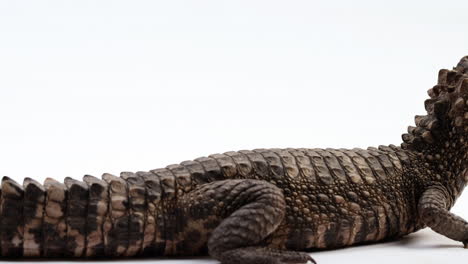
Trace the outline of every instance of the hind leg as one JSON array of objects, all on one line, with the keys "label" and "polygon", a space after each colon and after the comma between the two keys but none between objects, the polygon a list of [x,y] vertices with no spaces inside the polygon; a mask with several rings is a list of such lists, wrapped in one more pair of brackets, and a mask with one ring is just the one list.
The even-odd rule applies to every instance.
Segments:
[{"label": "hind leg", "polygon": [[[285,214],[285,203],[283,195],[280,189],[266,181],[252,180],[226,180],[202,185],[191,193],[185,200],[189,205],[188,211],[192,217],[217,219],[216,224],[211,224],[213,229],[210,234],[208,241],[208,250],[210,255],[225,264],[259,264],[306,263],[314,260],[307,254],[302,252],[284,251],[269,248],[262,245],[262,241],[269,235],[276,230],[282,221]],[[203,214],[209,214],[204,217]]]}]

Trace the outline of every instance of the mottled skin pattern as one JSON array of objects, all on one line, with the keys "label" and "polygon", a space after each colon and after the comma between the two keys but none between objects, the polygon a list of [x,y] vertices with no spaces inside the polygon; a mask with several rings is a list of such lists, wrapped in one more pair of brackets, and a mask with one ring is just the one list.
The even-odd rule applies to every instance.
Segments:
[{"label": "mottled skin pattern", "polygon": [[425,103],[427,115],[415,117],[416,126],[408,128],[400,148],[394,145],[363,149],[260,149],[216,154],[146,172],[125,172],[119,177],[105,173],[101,179],[87,175],[82,182],[66,178],[64,184],[48,178],[43,185],[27,177],[22,186],[6,176],[2,179],[0,201],[0,253],[6,257],[122,257],[136,256],[210,255],[225,264],[302,263],[313,260],[304,251],[345,247],[350,245],[394,239],[428,226],[437,232],[468,245],[468,222],[448,212],[468,181],[467,161],[468,109],[468,57],[464,57],[454,70],[440,70],[438,85],[428,91],[430,98]]}]

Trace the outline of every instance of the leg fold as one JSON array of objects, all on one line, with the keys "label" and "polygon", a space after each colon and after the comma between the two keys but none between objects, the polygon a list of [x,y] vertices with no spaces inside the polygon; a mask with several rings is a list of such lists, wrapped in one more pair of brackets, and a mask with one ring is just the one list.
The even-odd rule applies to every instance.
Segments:
[{"label": "leg fold", "polygon": [[203,185],[192,197],[205,202],[193,202],[191,211],[200,212],[207,208],[215,208],[209,213],[219,216],[219,221],[213,230],[208,240],[208,250],[210,255],[225,264],[261,264],[306,263],[314,260],[307,254],[302,252],[284,251],[270,248],[262,242],[279,227],[285,214],[285,203],[283,195],[279,188],[265,181],[253,180],[226,180]]}]

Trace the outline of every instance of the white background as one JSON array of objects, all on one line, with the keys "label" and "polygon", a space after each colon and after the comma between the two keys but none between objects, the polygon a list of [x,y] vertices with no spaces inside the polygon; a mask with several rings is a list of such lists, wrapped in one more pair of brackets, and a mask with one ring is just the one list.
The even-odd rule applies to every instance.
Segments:
[{"label": "white background", "polygon": [[[423,101],[427,97],[426,90],[435,84],[438,69],[453,67],[463,55],[468,55],[468,2],[462,1],[175,1],[8,1],[0,0],[0,175],[8,175],[21,182],[25,176],[41,180],[47,177],[59,179],[69,176],[80,179],[83,174],[99,175],[105,172],[148,170],[218,152],[266,147],[363,147],[402,142],[399,137],[413,121],[414,114],[424,114]],[[468,252],[456,243],[425,230],[399,242],[318,253],[313,254],[320,263],[376,263],[466,263]],[[468,217],[468,195],[463,195],[452,211]],[[190,260],[175,260],[159,263],[194,263]],[[203,258],[199,263],[217,263]]]}]

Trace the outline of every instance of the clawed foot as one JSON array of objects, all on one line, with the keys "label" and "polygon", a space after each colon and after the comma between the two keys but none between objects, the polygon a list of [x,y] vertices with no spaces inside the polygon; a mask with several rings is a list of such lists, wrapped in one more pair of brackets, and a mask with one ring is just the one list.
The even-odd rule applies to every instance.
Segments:
[{"label": "clawed foot", "polygon": [[315,260],[308,254],[304,252],[293,252],[288,251],[284,252],[281,253],[283,253],[281,257],[278,258],[282,261],[281,262],[289,264],[305,264],[309,262],[314,263],[312,264],[317,264]]},{"label": "clawed foot", "polygon": [[254,247],[244,248],[236,249],[224,252],[220,258],[218,258],[222,264],[289,264],[304,264],[311,263],[316,264],[316,261],[308,254],[304,252],[288,251],[278,250],[266,248]]},{"label": "clawed foot", "polygon": [[266,248],[261,248],[256,250],[259,252],[262,252],[262,254],[273,258],[277,259],[279,263],[284,264],[305,264],[309,262],[309,261],[314,264],[316,264],[316,262],[309,254],[305,252],[291,251],[272,249]]}]

